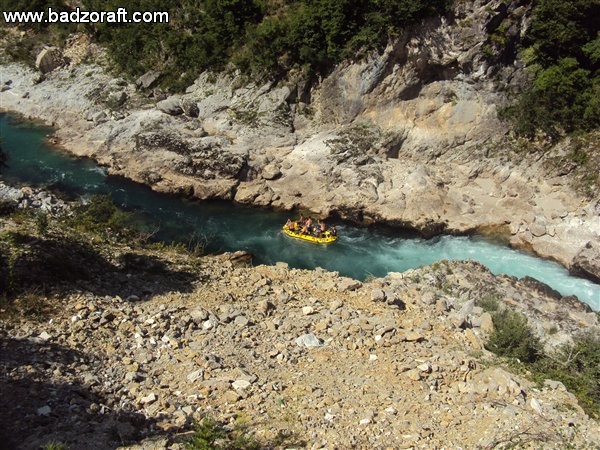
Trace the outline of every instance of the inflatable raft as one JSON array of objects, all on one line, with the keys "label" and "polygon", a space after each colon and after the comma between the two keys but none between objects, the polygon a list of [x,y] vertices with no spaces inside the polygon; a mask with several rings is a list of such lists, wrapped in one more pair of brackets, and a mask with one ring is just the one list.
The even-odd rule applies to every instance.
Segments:
[{"label": "inflatable raft", "polygon": [[294,230],[284,226],[282,230],[284,234],[293,238],[299,239],[318,244],[329,244],[333,243],[337,240],[337,236],[332,234],[331,231],[328,230],[322,233],[318,237],[310,234],[305,234]]}]

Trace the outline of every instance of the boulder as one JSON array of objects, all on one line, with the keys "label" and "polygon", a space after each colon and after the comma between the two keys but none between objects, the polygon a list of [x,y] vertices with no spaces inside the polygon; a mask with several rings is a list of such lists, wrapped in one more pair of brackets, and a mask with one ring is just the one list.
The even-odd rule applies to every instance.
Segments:
[{"label": "boulder", "polygon": [[386,300],[386,296],[385,292],[381,289],[373,289],[371,293],[371,300],[375,302],[383,302]]},{"label": "boulder", "polygon": [[154,86],[163,74],[159,71],[150,70],[138,78],[135,83],[137,88],[144,90],[149,89]]},{"label": "boulder", "polygon": [[600,245],[591,241],[590,241],[580,250],[573,260],[570,269],[571,274],[588,278],[597,283],[600,283]]},{"label": "boulder", "polygon": [[361,282],[350,278],[344,277],[338,282],[337,287],[339,292],[353,291],[360,288],[363,284]]},{"label": "boulder", "polygon": [[156,107],[161,111],[167,114],[175,116],[183,114],[183,109],[181,106],[181,100],[179,96],[171,96],[164,100],[157,102]]},{"label": "boulder", "polygon": [[56,69],[64,66],[68,64],[68,60],[64,56],[62,52],[63,51],[56,47],[45,47],[38,55],[35,62],[35,65],[38,70],[44,74],[52,71]]},{"label": "boulder", "polygon": [[108,104],[114,107],[118,107],[123,105],[126,101],[128,97],[125,91],[117,91],[109,94],[107,100]]},{"label": "boulder", "polygon": [[237,268],[252,267],[252,256],[250,253],[243,251],[237,251],[227,255],[228,259],[231,264],[233,268]]},{"label": "boulder", "polygon": [[262,177],[267,180],[274,180],[280,177],[281,176],[281,172],[278,167],[273,164],[268,164],[270,165],[265,166],[263,170],[262,171]]},{"label": "boulder", "polygon": [[182,99],[180,103],[180,105],[185,115],[189,117],[196,118],[199,116],[199,109],[197,103],[189,99]]}]

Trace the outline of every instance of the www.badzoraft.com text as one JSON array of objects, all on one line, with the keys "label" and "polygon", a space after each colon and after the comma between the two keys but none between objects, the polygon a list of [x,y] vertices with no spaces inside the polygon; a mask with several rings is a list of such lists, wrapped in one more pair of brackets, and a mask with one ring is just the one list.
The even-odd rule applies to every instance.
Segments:
[{"label": "www.badzoraft.com text", "polygon": [[61,23],[65,24],[76,23],[169,23],[169,12],[163,11],[149,12],[151,11],[141,12],[137,11],[130,13],[124,8],[119,8],[115,11],[85,11],[78,7],[72,11],[56,11],[49,7],[46,11],[40,11],[36,12],[28,11],[3,11],[4,21],[8,24],[41,23]]}]

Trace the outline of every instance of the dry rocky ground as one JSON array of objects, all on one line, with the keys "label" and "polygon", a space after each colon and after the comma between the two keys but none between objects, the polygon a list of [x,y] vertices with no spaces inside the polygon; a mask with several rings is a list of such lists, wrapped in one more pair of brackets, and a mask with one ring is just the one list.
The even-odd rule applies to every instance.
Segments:
[{"label": "dry rocky ground", "polygon": [[142,442],[130,448],[180,449],[193,421],[209,416],[231,426],[242,421],[265,448],[501,448],[514,444],[524,448],[597,448],[600,444],[600,426],[583,412],[574,396],[559,382],[549,380],[539,386],[512,372],[482,346],[493,325],[490,316],[480,305],[491,298],[524,312],[547,347],[558,346],[579,329],[598,330],[598,317],[574,299],[561,298],[534,281],[494,276],[477,263],[443,263],[362,283],[322,270],[295,270],[283,265],[252,267],[249,256],[242,253],[197,258],[168,250],[140,250],[118,244],[100,250],[108,263],[90,279],[58,284],[42,298],[23,295],[21,301],[52,312],[42,320],[10,316],[5,309],[0,324],[0,420],[4,448],[36,449],[51,441],[66,443],[70,449],[107,449]]}]

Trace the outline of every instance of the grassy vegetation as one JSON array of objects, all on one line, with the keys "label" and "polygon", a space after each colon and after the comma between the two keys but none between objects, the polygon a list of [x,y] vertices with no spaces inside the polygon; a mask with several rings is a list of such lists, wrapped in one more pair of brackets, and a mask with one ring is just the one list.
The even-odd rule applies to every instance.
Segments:
[{"label": "grassy vegetation", "polygon": [[238,416],[233,425],[224,425],[209,417],[204,419],[195,425],[195,429],[193,435],[184,443],[186,450],[255,450],[267,448],[304,448],[307,443],[297,440],[293,434],[279,434],[269,441],[258,440],[251,435],[248,421],[243,414]]},{"label": "grassy vegetation", "polygon": [[68,446],[66,444],[58,442],[49,442],[44,448],[44,450],[68,450]]},{"label": "grassy vegetation", "polygon": [[1,146],[0,147],[0,173],[2,169],[6,164],[7,160],[7,156],[4,152]]},{"label": "grassy vegetation", "polygon": [[102,242],[123,243],[149,249],[159,245],[161,250],[170,250],[198,257],[203,253],[205,242],[196,237],[187,244],[153,244],[148,241],[153,236],[137,226],[134,214],[117,209],[110,196],[93,196],[87,203],[75,208],[70,216],[56,218],[30,209],[0,208],[0,213],[6,225],[0,232],[0,308],[12,314],[43,319],[47,311],[47,288],[58,283],[88,280],[112,268],[103,254]]},{"label": "grassy vegetation", "polygon": [[557,380],[563,383],[567,389],[577,397],[580,405],[591,417],[600,418],[600,336],[590,333],[584,333],[575,337],[573,343],[565,344],[549,355],[544,353],[539,339],[534,334],[528,325],[527,318],[523,315],[517,312],[505,309],[496,309],[492,314],[494,329],[485,347],[500,356],[505,357],[529,371],[534,379],[541,384],[547,379]]},{"label": "grassy vegetation", "polygon": [[548,355],[541,359],[533,366],[535,378],[539,381],[546,379],[560,380],[570,392],[576,395],[580,404],[586,412],[597,419],[600,418],[600,337],[590,332],[577,337],[573,344],[565,345],[552,355]]},{"label": "grassy vegetation", "polygon": [[485,312],[492,313],[497,311],[500,307],[500,303],[497,297],[493,295],[488,295],[481,298],[476,301],[476,305],[482,308]]},{"label": "grassy vegetation", "polygon": [[76,230],[83,232],[89,232],[98,234],[104,237],[110,236],[124,238],[130,237],[136,233],[133,214],[124,211],[118,208],[113,201],[110,195],[94,195],[86,202],[75,208],[74,213],[71,217],[64,219],[67,225]]},{"label": "grassy vegetation", "polygon": [[532,22],[524,42],[522,56],[534,77],[532,86],[524,92],[517,102],[502,114],[512,120],[516,129],[521,134],[530,137],[541,131],[554,138],[575,131],[588,131],[596,129],[600,126],[600,23],[597,19],[600,15],[600,1],[596,0],[540,0],[534,3]]}]

